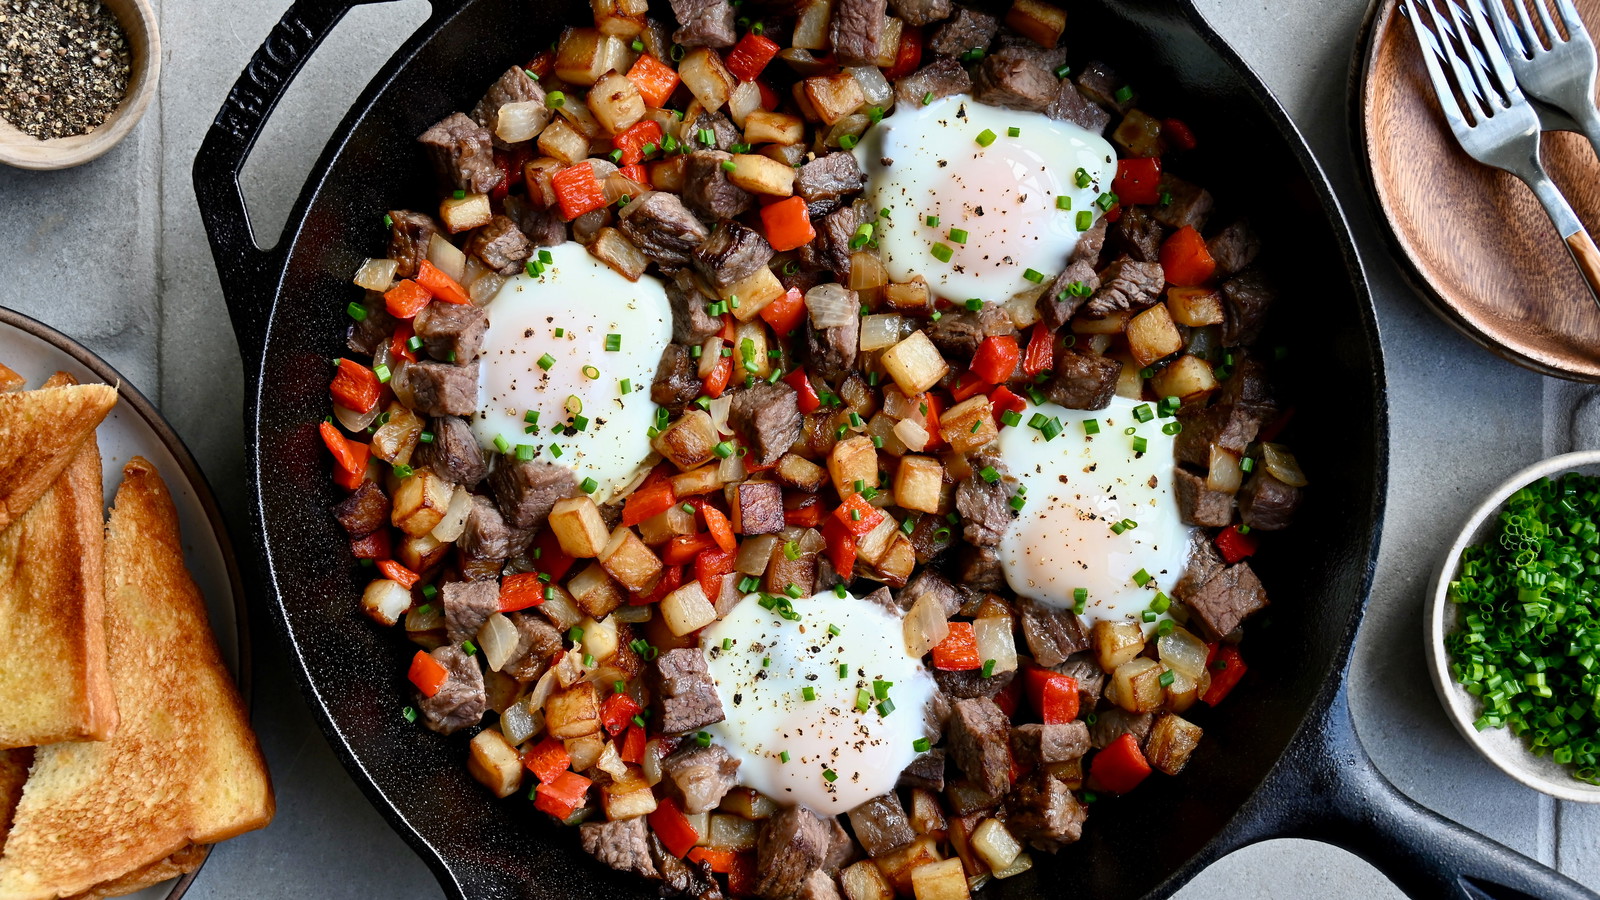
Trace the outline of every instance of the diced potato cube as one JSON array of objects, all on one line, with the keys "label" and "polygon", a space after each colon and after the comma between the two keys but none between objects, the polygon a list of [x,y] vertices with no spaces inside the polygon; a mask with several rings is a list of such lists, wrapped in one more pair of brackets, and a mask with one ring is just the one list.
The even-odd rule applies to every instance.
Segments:
[{"label": "diced potato cube", "polygon": [[777,803],[754,789],[739,787],[735,787],[726,794],[718,808],[751,820],[758,820],[771,817],[778,811]]},{"label": "diced potato cube", "polygon": [[602,805],[608,819],[614,821],[646,815],[655,812],[658,804],[653,792],[648,785],[628,791],[619,791],[619,784],[613,783],[602,787]]},{"label": "diced potato cube", "polygon": [[411,606],[412,598],[410,590],[396,582],[388,579],[376,579],[370,583],[364,591],[361,603],[363,611],[372,619],[382,625],[389,626],[395,625]]},{"label": "diced potato cube", "polygon": [[516,748],[511,745],[500,731],[495,729],[487,729],[476,734],[469,743],[468,771],[497,797],[504,798],[516,792],[521,787],[524,768]]},{"label": "diced potato cube", "polygon": [[732,346],[736,380],[742,380],[742,375],[749,374],[758,379],[764,379],[771,373],[772,361],[769,355],[768,332],[763,322],[759,320],[740,322],[736,327]]},{"label": "diced potato cube", "polygon": [[796,169],[767,157],[754,154],[735,154],[731,161],[734,167],[728,174],[729,181],[752,193],[780,197],[787,197],[793,195]]},{"label": "diced potato cube", "polygon": [[589,139],[574,128],[567,120],[559,118],[552,121],[541,133],[536,143],[540,152],[563,166],[574,165],[588,157]]},{"label": "diced potato cube", "polygon": [[455,234],[487,224],[492,218],[493,214],[488,194],[468,193],[461,197],[447,196],[440,203],[440,218],[450,233]]},{"label": "diced potato cube", "polygon": [[901,459],[894,481],[894,494],[899,505],[906,509],[929,513],[938,513],[943,480],[944,467],[936,457],[908,454]]},{"label": "diced potato cube", "polygon": [[941,804],[933,792],[925,788],[911,788],[908,816],[912,830],[919,835],[931,835],[937,840],[942,839],[948,827]]},{"label": "diced potato cube", "polygon": [[1009,615],[986,615],[986,610],[979,610],[979,616],[972,622],[979,657],[987,665],[990,660],[994,661],[993,672],[998,674],[1015,670],[1019,664],[1012,631],[1012,621]]},{"label": "diced potato cube", "polygon": [[909,395],[920,394],[932,388],[950,369],[937,348],[923,330],[918,330],[882,353],[881,364],[903,392]]},{"label": "diced potato cube", "polygon": [[1176,775],[1184,768],[1202,735],[1202,728],[1175,714],[1167,714],[1159,718],[1152,728],[1144,750],[1147,759],[1151,766],[1169,775]]},{"label": "diced potato cube", "polygon": [[645,13],[648,6],[638,0],[590,0],[597,28],[604,34],[628,38],[638,35],[645,27]]},{"label": "diced potato cube", "polygon": [[1065,28],[1066,16],[1065,11],[1053,5],[1036,0],[1014,0],[1004,19],[1008,26],[1046,48],[1055,48]]},{"label": "diced potato cube", "polygon": [[[534,608],[559,631],[566,631],[578,622],[584,615],[566,588],[552,584],[543,603]],[[576,582],[582,573],[571,580]],[[591,568],[598,565],[591,562]]]},{"label": "diced potato cube", "polygon": [[858,558],[870,565],[878,566],[888,554],[899,531],[899,524],[892,516],[884,515],[883,519],[868,532],[857,539]]},{"label": "diced potato cube", "polygon": [[420,438],[424,425],[423,419],[399,402],[391,402],[384,411],[388,414],[388,421],[377,428],[370,442],[370,448],[373,456],[392,465],[408,464]]},{"label": "diced potato cube", "polygon": [[647,545],[654,547],[664,543],[676,536],[686,536],[695,533],[695,513],[691,510],[686,512],[679,503],[639,523],[638,528],[641,537]]},{"label": "diced potato cube", "polygon": [[660,559],[639,537],[630,527],[618,526],[612,533],[608,542],[599,554],[599,563],[613,579],[629,590],[638,593],[648,592],[662,572],[663,565]]},{"label": "diced potato cube", "polygon": [[794,48],[810,50],[820,50],[829,46],[829,30],[834,0],[801,0],[791,43]]},{"label": "diced potato cube", "polygon": [[531,160],[524,165],[524,181],[527,186],[528,196],[533,205],[542,209],[547,209],[557,204],[552,181],[552,177],[571,162],[561,161],[549,156],[542,156]]},{"label": "diced potato cube", "polygon": [[597,661],[606,661],[616,653],[619,639],[616,620],[608,617],[598,621],[587,617],[576,626],[583,630],[582,648],[585,654],[591,656]]},{"label": "diced potato cube", "polygon": [[960,859],[951,859],[921,865],[911,870],[910,879],[915,900],[968,900],[970,896],[965,872]]},{"label": "diced potato cube", "polygon": [[828,469],[835,488],[843,501],[865,487],[879,488],[877,451],[869,438],[863,435],[856,435],[835,444],[828,458]]},{"label": "diced potato cube", "polygon": [[839,873],[839,880],[845,900],[893,900],[895,893],[893,888],[872,860],[863,860],[845,868]]},{"label": "diced potato cube", "polygon": [[1162,150],[1161,121],[1137,109],[1131,109],[1111,134],[1113,142],[1126,149],[1131,156],[1145,158],[1159,156]]},{"label": "diced potato cube", "polygon": [[992,874],[995,879],[1006,879],[1025,872],[1031,868],[1033,863],[1031,856],[1024,852],[1017,855],[1011,864],[1001,869],[994,870]]},{"label": "diced potato cube", "polygon": [[788,145],[798,143],[804,137],[804,122],[801,118],[785,113],[773,112],[757,109],[747,115],[744,126],[746,143],[754,144],[772,143]]},{"label": "diced potato cube", "polygon": [[865,94],[856,79],[846,71],[834,74],[816,76],[803,80],[804,94],[821,120],[831,126],[861,108],[865,102]]},{"label": "diced potato cube", "polygon": [[687,583],[670,593],[660,601],[661,613],[670,632],[677,636],[686,635],[716,620],[716,610],[704,593],[699,583],[696,579]]},{"label": "diced potato cube", "polygon": [[652,440],[652,447],[683,471],[691,470],[715,459],[714,448],[718,442],[718,433],[708,413],[698,409],[691,409]]},{"label": "diced potato cube", "polygon": [[1199,327],[1220,324],[1225,320],[1221,298],[1216,291],[1201,287],[1171,287],[1167,293],[1166,304],[1173,319],[1179,324],[1191,327]]},{"label": "diced potato cube", "polygon": [[782,530],[785,525],[781,486],[775,482],[744,481],[735,487],[735,494],[731,503],[732,517],[731,523],[735,532],[748,535],[773,534]]},{"label": "diced potato cube", "polygon": [[1098,663],[1105,672],[1113,672],[1119,666],[1138,655],[1142,650],[1145,642],[1140,626],[1132,622],[1115,622],[1102,620],[1095,622],[1091,630],[1091,647],[1095,651]]},{"label": "diced potato cube", "polygon": [[432,531],[444,517],[454,493],[453,486],[434,474],[430,468],[416,469],[411,476],[400,480],[394,493],[390,521],[409,536],[419,537]]},{"label": "diced potato cube", "polygon": [[709,48],[697,47],[687,52],[678,65],[678,71],[683,83],[707,111],[717,111],[728,101],[737,83],[737,79],[730,73],[717,53]]},{"label": "diced potato cube", "polygon": [[940,415],[940,434],[956,452],[966,453],[989,444],[999,436],[988,398],[981,394],[970,397]]},{"label": "diced potato cube", "polygon": [[914,546],[909,538],[897,529],[892,537],[888,548],[874,565],[883,581],[893,587],[900,587],[904,586],[916,564],[916,555]]},{"label": "diced potato cube", "polygon": [[[600,563],[594,561],[569,579],[567,587],[575,607],[589,616],[597,619],[606,617],[624,602],[625,598],[621,590],[610,578]],[[543,613],[552,601],[548,600],[539,608]],[[571,627],[570,623],[559,627],[564,630]]]},{"label": "diced potato cube", "polygon": [[1161,397],[1177,396],[1185,406],[1202,402],[1218,387],[1214,371],[1208,362],[1190,354],[1185,354],[1153,375],[1150,381],[1151,388]]},{"label": "diced potato cube", "polygon": [[[912,871],[920,867],[941,860],[937,845],[930,836],[922,835],[908,845],[878,857],[874,860],[885,877],[890,881],[898,895],[905,896],[912,894]],[[954,860],[957,870],[961,868],[960,860]],[[965,888],[965,876],[962,874],[962,883]]]},{"label": "diced potato cube", "polygon": [[1152,712],[1160,707],[1164,698],[1164,691],[1160,681],[1164,668],[1160,663],[1147,657],[1140,656],[1123,663],[1114,670],[1107,694],[1117,705],[1130,712],[1137,713]]},{"label": "diced potato cube", "polygon": [[424,573],[440,563],[453,545],[441,541],[430,533],[414,536],[407,536],[400,544],[395,553],[396,560],[413,572]]},{"label": "diced potato cube", "polygon": [[627,129],[641,120],[645,113],[645,103],[636,86],[621,73],[611,70],[601,76],[587,95],[586,104],[600,126],[608,134],[615,135]]},{"label": "diced potato cube", "polygon": [[686,166],[686,157],[678,154],[668,159],[651,162],[648,166],[649,178],[653,186],[660,191],[682,192],[684,185],[684,174]]},{"label": "diced potato cube", "polygon": [[986,819],[975,830],[970,839],[973,850],[994,870],[1002,870],[1009,866],[1022,851],[1022,846],[1011,834],[1002,822],[997,819]]},{"label": "diced potato cube", "polygon": [[710,817],[709,846],[738,851],[755,850],[759,827],[756,822],[739,816],[725,813],[713,813]]},{"label": "diced potato cube", "polygon": [[724,483],[718,465],[712,464],[673,476],[670,479],[675,495],[679,497],[693,496],[712,492],[723,487]]},{"label": "diced potato cube", "polygon": [[[730,311],[736,320],[746,323],[754,320],[762,310],[774,300],[784,295],[785,289],[770,267],[762,266],[749,276],[720,290],[721,298],[730,302]],[[738,297],[738,307],[731,306],[733,297]]]},{"label": "diced potato cube", "polygon": [[566,689],[554,691],[545,703],[546,726],[550,736],[563,740],[578,738],[596,733],[600,728],[600,705],[595,684],[588,681],[578,681]]},{"label": "diced potato cube", "polygon": [[608,226],[601,228],[587,248],[590,254],[630,281],[636,281],[642,276],[650,261],[646,255],[617,229]]},{"label": "diced potato cube", "polygon": [[547,524],[553,530],[564,553],[575,558],[592,558],[598,556],[607,544],[608,534],[604,520],[592,498],[585,496],[562,498],[554,504],[548,517]]},{"label": "diced potato cube", "polygon": [[608,70],[615,67],[613,56],[620,56],[621,40],[613,35],[604,34],[596,28],[568,28],[562,32],[553,69],[560,80],[579,85],[593,85]]},{"label": "diced potato cube", "polygon": [[920,311],[929,308],[930,294],[926,282],[919,276],[910,282],[902,283],[890,283],[883,286],[881,299],[888,307],[898,310]]},{"label": "diced potato cube", "polygon": [[1130,352],[1139,366],[1145,367],[1182,349],[1183,341],[1165,305],[1157,304],[1129,319],[1126,332]]},{"label": "diced potato cube", "polygon": [[566,740],[565,748],[571,760],[571,769],[580,772],[594,767],[604,753],[605,743],[601,733],[597,732]]},{"label": "diced potato cube", "polygon": [[822,467],[811,461],[789,452],[783,456],[777,464],[775,471],[776,476],[785,483],[806,492],[816,492],[821,488],[829,474]]},{"label": "diced potato cube", "polygon": [[885,23],[876,48],[876,55],[871,63],[881,68],[888,68],[894,65],[899,48],[904,27],[904,23],[901,19],[891,16],[885,16]]},{"label": "diced potato cube", "polygon": [[1110,314],[1100,319],[1089,318],[1082,316],[1075,317],[1070,324],[1071,331],[1075,334],[1083,334],[1096,335],[1105,334],[1112,335],[1121,334],[1125,328],[1130,315],[1124,311]]}]

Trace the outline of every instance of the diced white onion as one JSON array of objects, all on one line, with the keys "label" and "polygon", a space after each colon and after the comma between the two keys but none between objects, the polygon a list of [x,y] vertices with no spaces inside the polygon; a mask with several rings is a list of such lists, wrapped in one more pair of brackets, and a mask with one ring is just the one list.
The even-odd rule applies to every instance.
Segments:
[{"label": "diced white onion", "polygon": [[368,257],[357,271],[353,280],[355,284],[368,290],[385,292],[392,288],[398,266],[398,261],[385,258],[374,259]]},{"label": "diced white onion", "polygon": [[724,485],[736,484],[744,479],[747,473],[743,457],[738,454],[734,454],[721,460],[718,469],[718,476]]},{"label": "diced white onion", "polygon": [[846,135],[859,138],[871,124],[870,119],[865,114],[855,113],[841,119],[828,129],[823,138],[824,145],[828,147],[841,147],[841,139]]},{"label": "diced white onion", "polygon": [[904,419],[894,425],[894,433],[906,447],[909,451],[920,452],[926,448],[930,435],[924,426],[909,419]]},{"label": "diced white onion", "polygon": [[444,620],[440,604],[425,604],[413,608],[406,614],[405,627],[407,631],[413,633],[429,631],[444,627]]},{"label": "diced white onion", "polygon": [[659,739],[651,739],[646,745],[641,765],[643,777],[648,784],[653,787],[662,780],[661,759],[661,748]]},{"label": "diced white onion", "polygon": [[843,69],[852,76],[861,87],[866,99],[864,104],[869,107],[876,106],[887,106],[894,96],[892,87],[878,66],[858,66]]},{"label": "diced white onion", "polygon": [[904,637],[907,654],[914,658],[920,658],[949,635],[949,625],[941,602],[927,593],[916,601],[906,615],[903,624]]},{"label": "diced white onion", "polygon": [[514,747],[530,740],[543,726],[543,711],[538,709],[530,710],[524,699],[512,704],[501,716],[500,726],[503,734]]},{"label": "diced white onion", "polygon": [[805,301],[812,326],[817,329],[842,326],[859,316],[860,310],[855,298],[849,290],[836,282],[814,286],[805,295]]},{"label": "diced white onion", "polygon": [[1002,307],[1015,327],[1021,329],[1031,326],[1039,320],[1038,301],[1046,287],[1035,288],[1017,293],[1003,303]]},{"label": "diced white onion", "polygon": [[730,395],[726,394],[710,402],[708,411],[711,417],[713,424],[721,435],[731,435],[733,431],[728,420],[731,409],[732,399]]},{"label": "diced white onion", "polygon": [[876,314],[862,317],[860,327],[860,350],[864,352],[883,349],[894,345],[902,339],[907,321],[904,316],[889,314]]},{"label": "diced white onion", "polygon": [[613,741],[606,741],[598,759],[595,763],[595,767],[611,775],[613,779],[620,780],[627,776],[626,764],[622,761]]},{"label": "diced white onion", "polygon": [[428,261],[458,283],[462,281],[466,266],[466,256],[464,252],[437,233],[430,236],[427,254]]},{"label": "diced white onion", "polygon": [[542,101],[510,102],[501,106],[497,116],[495,135],[507,143],[516,143],[533,139],[549,122],[551,114]]},{"label": "diced white onion", "polygon": [[495,298],[505,281],[504,277],[493,271],[489,271],[482,274],[472,281],[468,289],[469,298],[474,305],[480,307],[486,306]]},{"label": "diced white onion", "polygon": [[1169,634],[1157,638],[1157,646],[1161,660],[1167,667],[1192,679],[1198,679],[1205,670],[1208,648],[1195,635],[1182,628],[1176,628]]},{"label": "diced white onion", "polygon": [[461,535],[472,507],[472,494],[464,487],[457,484],[444,516],[431,532],[432,536],[443,544],[456,541]]},{"label": "diced white onion", "polygon": [[495,613],[488,618],[477,634],[478,644],[490,669],[499,672],[515,651],[519,638],[517,630],[508,617],[500,613]]},{"label": "diced white onion", "polygon": [[738,87],[733,90],[728,101],[728,111],[735,124],[742,129],[745,125],[745,120],[748,115],[761,107],[761,93],[759,87],[755,81],[740,82]]},{"label": "diced white onion", "polygon": [[776,536],[768,534],[749,538],[741,543],[735,561],[735,570],[745,575],[758,576],[766,571],[774,548],[779,540]]},{"label": "diced white onion", "polygon": [[1206,486],[1208,490],[1230,493],[1236,493],[1241,485],[1242,473],[1237,455],[1213,444],[1210,448],[1210,458]]},{"label": "diced white onion", "polygon": [[411,605],[411,592],[400,584],[388,579],[377,579],[370,583],[364,592],[362,603],[364,610],[370,617],[384,625],[394,625]]},{"label": "diced white onion", "polygon": [[977,618],[973,622],[974,636],[979,659],[985,661],[994,660],[994,666],[992,671],[996,673],[1013,671],[1017,667],[1018,661],[1012,629],[1011,619],[1007,616]]},{"label": "diced white onion", "polygon": [[705,340],[702,346],[702,352],[698,362],[697,373],[701,379],[708,378],[713,372],[720,359],[721,350],[724,343],[720,336],[713,335]]},{"label": "diced white onion", "polygon": [[335,418],[343,428],[350,432],[361,433],[375,421],[379,414],[383,411],[382,404],[374,404],[373,408],[365,413],[358,413],[335,402],[333,406]]},{"label": "diced white onion", "polygon": [[1286,484],[1295,487],[1305,487],[1308,482],[1292,452],[1288,451],[1282,444],[1262,443],[1262,461],[1271,475]]},{"label": "diced white onion", "polygon": [[530,710],[541,710],[547,700],[552,693],[556,685],[556,674],[553,666],[542,675],[529,695],[526,702]]}]

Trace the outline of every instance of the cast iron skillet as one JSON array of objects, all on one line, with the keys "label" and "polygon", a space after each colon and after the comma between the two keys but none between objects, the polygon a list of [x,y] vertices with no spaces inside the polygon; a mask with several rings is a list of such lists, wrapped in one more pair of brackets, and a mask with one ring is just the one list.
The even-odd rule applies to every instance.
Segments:
[{"label": "cast iron skillet", "polygon": [[[1264,838],[1295,836],[1330,841],[1362,855],[1415,897],[1593,897],[1541,865],[1423,809],[1396,791],[1372,766],[1352,727],[1345,684],[1350,650],[1372,579],[1385,485],[1386,401],[1377,331],[1364,277],[1341,213],[1304,143],[1267,90],[1187,3],[1158,0],[1072,0],[1070,27],[1137,83],[1144,107],[1188,119],[1202,143],[1187,165],[1224,200],[1239,203],[1272,238],[1265,256],[1282,264],[1292,289],[1275,310],[1277,339],[1289,345],[1288,386],[1300,409],[1291,438],[1315,484],[1296,528],[1272,539],[1258,567],[1277,604],[1250,626],[1250,675],[1221,708],[1196,712],[1207,738],[1181,778],[1154,778],[1131,796],[1095,806],[1083,840],[1055,857],[1038,853],[1032,872],[989,889],[989,897],[1053,895],[1065,883],[1098,897],[1167,896],[1221,855]],[[399,711],[412,701],[403,674],[408,644],[371,626],[355,609],[363,581],[327,508],[337,499],[315,428],[327,411],[328,358],[341,353],[352,270],[383,248],[382,212],[395,207],[430,209],[438,196],[414,137],[450,111],[470,108],[494,78],[591,14],[582,0],[433,0],[433,15],[366,88],[322,154],[274,250],[257,249],[236,178],[267,116],[300,67],[356,0],[297,0],[255,55],[224,103],[195,160],[196,190],[245,362],[256,584],[286,632],[302,686],[344,763],[375,805],[436,872],[448,895],[478,898],[647,897],[656,886],[605,869],[578,851],[575,838],[517,800],[496,803],[466,774],[464,739],[445,739],[403,720]]]}]

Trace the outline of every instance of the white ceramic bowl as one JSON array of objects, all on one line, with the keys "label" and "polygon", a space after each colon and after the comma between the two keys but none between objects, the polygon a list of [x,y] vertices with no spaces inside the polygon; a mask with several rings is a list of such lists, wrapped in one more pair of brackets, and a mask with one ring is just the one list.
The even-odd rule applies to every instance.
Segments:
[{"label": "white ceramic bowl", "polygon": [[1500,485],[1472,512],[1435,573],[1428,592],[1429,604],[1425,618],[1425,643],[1430,673],[1439,697],[1458,732],[1486,758],[1512,778],[1533,789],[1561,799],[1587,803],[1600,803],[1600,787],[1575,780],[1569,767],[1556,764],[1548,755],[1539,757],[1530,753],[1522,739],[1503,727],[1478,731],[1473,724],[1480,714],[1480,701],[1451,678],[1445,636],[1455,629],[1457,608],[1447,597],[1449,583],[1456,578],[1463,549],[1480,542],[1492,529],[1504,502],[1519,489],[1539,479],[1574,472],[1592,476],[1600,475],[1600,451],[1582,451],[1551,457],[1521,471]]}]

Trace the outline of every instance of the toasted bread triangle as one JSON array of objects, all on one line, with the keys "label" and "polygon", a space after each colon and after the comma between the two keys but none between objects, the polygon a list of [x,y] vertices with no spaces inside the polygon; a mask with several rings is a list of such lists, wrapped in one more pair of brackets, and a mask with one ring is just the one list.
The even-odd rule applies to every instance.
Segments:
[{"label": "toasted bread triangle", "polygon": [[72,896],[67,900],[104,900],[108,898],[124,896],[164,881],[184,875],[197,869],[204,861],[209,850],[209,845],[190,844],[169,857],[120,877],[97,885],[88,891]]},{"label": "toasted bread triangle", "polygon": [[268,824],[275,809],[266,767],[237,692],[209,630],[203,597],[184,566],[176,512],[165,485],[149,461],[136,457],[127,464],[111,515],[106,544],[106,628],[111,674],[123,719],[111,740],[98,743],[64,743],[39,748],[0,861],[0,900],[48,900],[93,892],[109,882],[170,870],[151,869],[193,845],[213,843]]},{"label": "toasted bread triangle", "polygon": [[0,532],[21,517],[53,484],[116,402],[116,389],[99,383],[86,385],[49,383],[40,390],[0,393]]},{"label": "toasted bread triangle", "polygon": [[19,748],[0,751],[0,853],[4,849],[6,837],[9,831],[14,813],[21,796],[26,778],[33,759],[33,748]]}]

